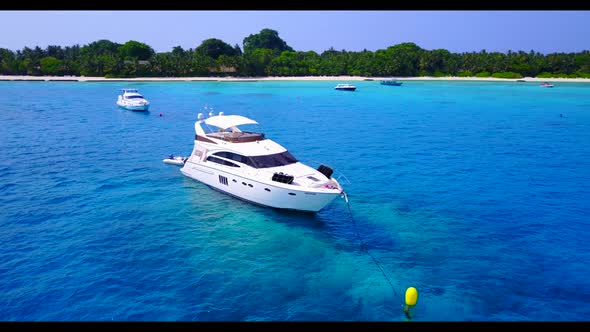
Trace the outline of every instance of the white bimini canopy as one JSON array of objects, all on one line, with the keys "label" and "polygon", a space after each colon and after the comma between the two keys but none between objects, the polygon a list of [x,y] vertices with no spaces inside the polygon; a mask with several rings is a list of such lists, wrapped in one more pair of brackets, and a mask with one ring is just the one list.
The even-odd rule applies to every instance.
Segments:
[{"label": "white bimini canopy", "polygon": [[208,118],[204,121],[206,124],[218,127],[224,129],[230,128],[236,126],[250,124],[258,124],[257,122],[251,119],[238,115],[223,115],[219,116],[213,116]]}]

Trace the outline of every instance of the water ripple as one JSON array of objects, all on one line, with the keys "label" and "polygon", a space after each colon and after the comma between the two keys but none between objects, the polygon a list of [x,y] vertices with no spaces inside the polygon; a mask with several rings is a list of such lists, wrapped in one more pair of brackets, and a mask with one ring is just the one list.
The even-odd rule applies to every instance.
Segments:
[{"label": "water ripple", "polygon": [[[359,82],[355,94],[342,94],[333,90],[333,82],[257,82],[226,84],[213,82],[136,83],[153,103],[152,113],[137,113],[118,109],[114,103],[120,83],[0,82],[1,93],[14,97],[0,102],[0,148],[7,157],[0,164],[0,319],[7,321],[272,321],[403,321],[403,290],[412,285],[420,291],[414,321],[484,321],[493,320],[584,321],[588,315],[590,249],[587,244],[590,191],[590,115],[586,111],[590,85],[564,83],[559,89],[539,91],[537,86],[471,82],[406,82],[401,90],[385,89],[375,82]],[[286,212],[260,207],[229,197],[183,176],[177,169],[160,162],[169,153],[188,155],[193,147],[194,121],[205,105],[228,114],[238,113],[258,120],[263,131],[310,165],[329,164],[353,183],[346,185],[354,221],[340,198],[316,214]],[[395,287],[391,288],[372,259],[361,249],[360,237]]]}]

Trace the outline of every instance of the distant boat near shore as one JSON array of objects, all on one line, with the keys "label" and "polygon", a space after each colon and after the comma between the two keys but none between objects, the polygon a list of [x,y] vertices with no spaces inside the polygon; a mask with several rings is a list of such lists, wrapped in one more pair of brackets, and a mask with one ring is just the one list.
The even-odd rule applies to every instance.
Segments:
[{"label": "distant boat near shore", "polygon": [[138,89],[121,89],[121,94],[118,96],[117,105],[123,108],[134,111],[148,111],[149,109],[150,103],[139,93]]},{"label": "distant boat near shore", "polygon": [[334,88],[337,90],[350,91],[354,91],[356,90],[356,86],[349,84],[345,83],[345,84],[340,83],[342,84],[336,84],[338,85]]},{"label": "distant boat near shore", "polygon": [[554,85],[548,82],[544,82],[539,85],[542,87],[550,88],[554,87]]},{"label": "distant boat near shore", "polygon": [[401,86],[402,84],[402,82],[394,81],[396,80],[384,80],[379,84],[383,85],[394,86]]}]

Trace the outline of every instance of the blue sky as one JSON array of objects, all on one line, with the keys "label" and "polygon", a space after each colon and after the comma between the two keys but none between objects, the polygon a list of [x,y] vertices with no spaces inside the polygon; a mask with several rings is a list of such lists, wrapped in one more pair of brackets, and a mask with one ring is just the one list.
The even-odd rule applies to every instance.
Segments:
[{"label": "blue sky", "polygon": [[265,28],[277,30],[280,37],[296,50],[304,51],[313,50],[319,53],[331,47],[340,50],[359,51],[365,49],[373,51],[403,42],[413,42],[425,49],[445,48],[452,52],[479,51],[483,49],[502,52],[534,49],[542,53],[563,52],[577,52],[590,49],[590,11],[0,11],[0,47],[15,50],[28,47],[53,45],[70,46],[76,44],[82,45],[101,39],[107,39],[120,43],[135,40],[149,44],[158,52],[171,51],[172,47],[179,45],[186,49],[196,47],[206,38],[219,38],[232,45],[237,44],[241,47],[244,38]]}]

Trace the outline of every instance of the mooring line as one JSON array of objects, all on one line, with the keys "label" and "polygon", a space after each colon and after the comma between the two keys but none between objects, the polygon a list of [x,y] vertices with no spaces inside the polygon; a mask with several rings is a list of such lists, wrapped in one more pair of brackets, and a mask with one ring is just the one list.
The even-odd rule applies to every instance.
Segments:
[{"label": "mooring line", "polygon": [[396,296],[399,296],[394,287],[391,281],[381,266],[381,265],[374,255],[370,253],[370,252],[365,242],[361,238],[357,228],[355,219],[350,207],[350,204],[347,198],[346,202],[349,213],[352,220],[355,233],[357,240],[360,242],[361,246],[361,251],[363,251],[367,253],[372,259],[375,264],[379,269],[385,278]]}]

